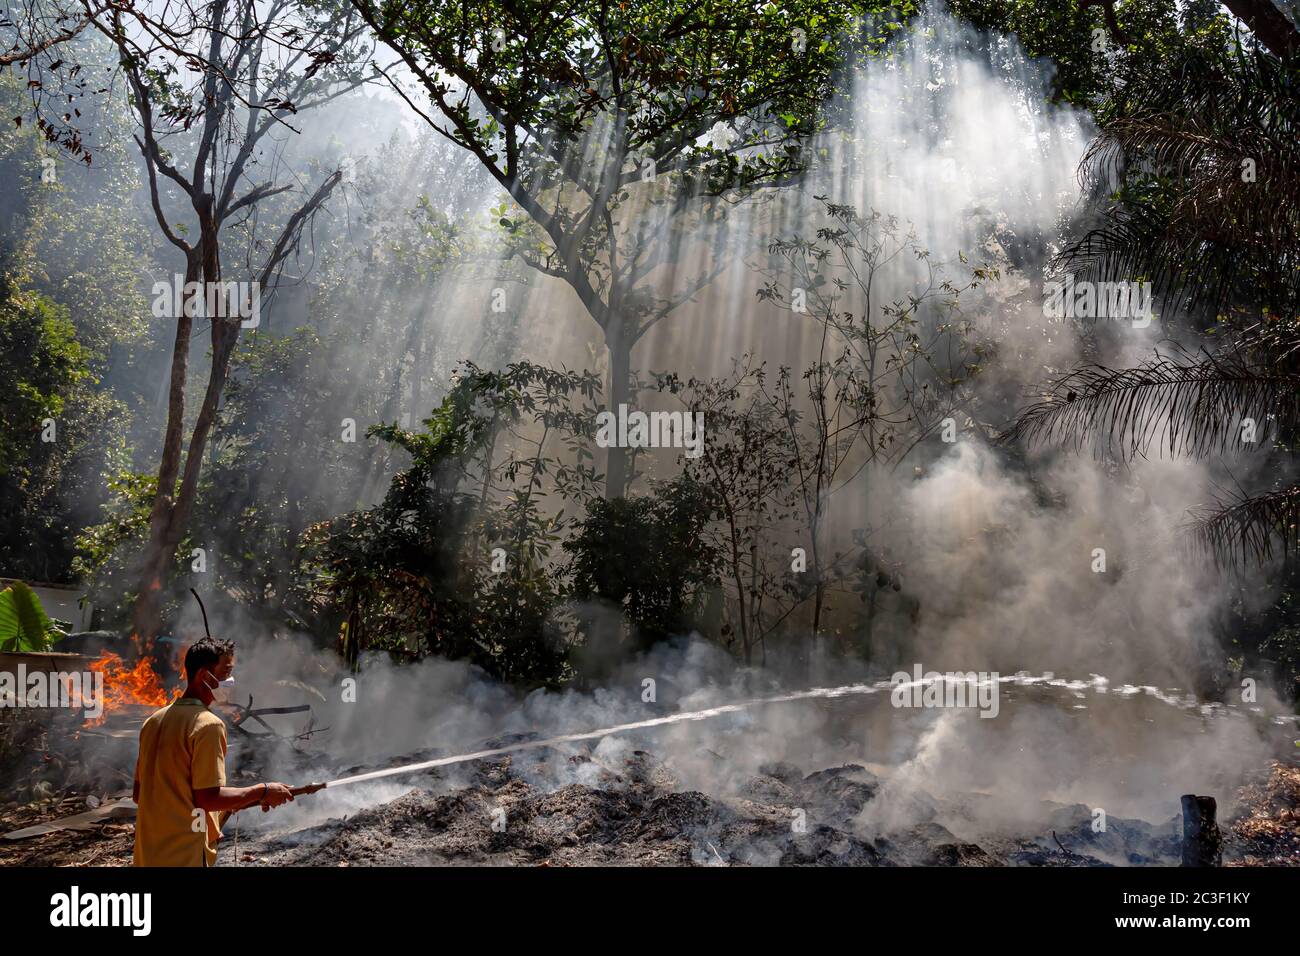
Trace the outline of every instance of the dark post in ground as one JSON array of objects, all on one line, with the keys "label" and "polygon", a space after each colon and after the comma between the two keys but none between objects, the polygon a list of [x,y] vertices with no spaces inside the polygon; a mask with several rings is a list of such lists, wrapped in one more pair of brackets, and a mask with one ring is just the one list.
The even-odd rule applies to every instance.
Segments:
[{"label": "dark post in ground", "polygon": [[1221,834],[1216,821],[1217,804],[1213,797],[1187,794],[1181,797],[1183,817],[1182,866],[1191,867],[1220,866],[1222,862],[1221,845]]}]

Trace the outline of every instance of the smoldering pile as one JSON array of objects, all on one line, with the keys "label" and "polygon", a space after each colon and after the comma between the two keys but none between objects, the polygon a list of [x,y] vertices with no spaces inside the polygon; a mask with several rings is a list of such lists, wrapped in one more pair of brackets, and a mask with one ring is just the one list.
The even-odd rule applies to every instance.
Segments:
[{"label": "smoldering pile", "polygon": [[[1161,825],[1113,817],[1099,833],[1089,807],[1043,804],[1042,827],[1024,832],[990,833],[978,843],[960,839],[942,821],[975,820],[979,795],[948,801],[915,794],[912,823],[886,835],[867,836],[861,824],[863,810],[881,793],[882,779],[865,767],[852,763],[808,773],[788,762],[766,764],[733,795],[722,797],[684,789],[672,767],[646,750],[606,746],[607,742],[571,753],[543,750],[478,761],[464,786],[451,786],[434,771],[407,792],[380,805],[290,832],[246,834],[237,851],[229,848],[227,862],[263,866],[473,865],[659,865],[984,866],[1007,865],[1082,866],[1177,864],[1179,853],[1179,822],[1174,816]],[[575,771],[589,782],[561,784]]]}]

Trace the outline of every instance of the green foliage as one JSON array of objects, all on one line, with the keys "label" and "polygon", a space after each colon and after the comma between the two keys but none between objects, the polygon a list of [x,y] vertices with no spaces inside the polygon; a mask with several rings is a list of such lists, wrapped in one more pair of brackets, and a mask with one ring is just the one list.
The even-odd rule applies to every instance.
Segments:
[{"label": "green foliage", "polygon": [[1226,689],[1231,693],[1241,676],[1268,673],[1284,699],[1300,707],[1300,564],[1294,563],[1264,581],[1239,580],[1233,582],[1227,593],[1227,602],[1215,629],[1227,655],[1225,671],[1234,672]]},{"label": "green foliage", "polygon": [[[728,2],[695,3],[678,0],[616,4],[587,0],[560,8],[487,0],[454,7],[428,0],[378,3],[354,0],[355,5],[383,40],[403,55],[445,119],[447,133],[503,179],[531,178],[529,192],[542,192],[560,175],[607,190],[616,190],[622,159],[632,154],[653,158],[660,169],[686,169],[715,190],[784,174],[797,164],[792,140],[812,134],[844,52],[839,41],[859,20],[909,12],[913,5],[841,0],[797,0],[753,6]],[[612,168],[579,156],[576,148],[594,132],[619,160]],[[748,118],[739,139],[724,147],[703,140],[715,124]],[[454,86],[458,80],[487,112],[481,113]]]},{"label": "green foliage", "polygon": [[[101,474],[126,466],[131,404],[136,404],[146,376],[133,375],[133,348],[146,322],[139,286],[140,271],[147,267],[149,247],[134,216],[133,195],[138,182],[123,145],[131,141],[123,126],[123,103],[111,98],[100,104],[106,145],[93,169],[71,162],[44,143],[33,126],[7,122],[0,129],[0,240],[0,379],[5,387],[0,399],[0,573],[48,581],[67,580],[75,553],[74,537],[107,496]],[[0,73],[0,102],[5,118],[26,112],[30,99],[14,75]],[[130,386],[113,388],[103,379],[115,349],[120,360],[113,371]],[[73,44],[79,56],[103,45],[83,38]]]},{"label": "green foliage", "polygon": [[[8,293],[0,303],[0,380],[6,384],[0,394],[0,476],[7,474],[30,455],[39,441],[44,419],[58,419],[63,413],[70,396],[90,378],[85,351],[78,343],[66,310],[35,293]],[[9,292],[0,280],[0,294]]]},{"label": "green foliage", "polygon": [[[112,396],[97,389],[97,380],[88,363],[88,354],[77,339],[66,310],[34,291],[7,294],[0,301],[0,409],[0,572],[11,576],[48,581],[66,580],[74,553],[73,537],[104,492],[96,473],[121,454],[122,407]],[[4,295],[5,283],[0,279],[0,295]]]},{"label": "green foliage", "polygon": [[1049,57],[1055,69],[1053,83],[1058,98],[1083,108],[1097,109],[1122,92],[1130,75],[1179,56],[1194,48],[1221,49],[1229,42],[1231,21],[1214,1],[1132,0],[1116,5],[1117,35],[1108,23],[1102,5],[1085,6],[1077,0],[1047,5],[1033,0],[949,0],[950,11],[979,29],[1014,33],[1031,57]]},{"label": "green foliage", "polygon": [[[566,674],[566,640],[552,615],[563,594],[549,558],[564,526],[563,509],[547,512],[543,478],[573,500],[591,500],[599,477],[586,462],[597,382],[591,374],[556,371],[521,362],[496,373],[465,363],[449,393],[417,431],[389,423],[371,428],[369,434],[411,455],[411,466],[394,476],[381,505],[322,522],[310,528],[304,540],[311,556],[305,587],[338,616],[342,653],[355,665],[363,648],[385,649],[406,657],[432,652],[470,660],[503,679],[553,681]],[[556,441],[569,447],[567,463],[550,454]]]},{"label": "green foliage", "polygon": [[102,507],[103,521],[86,526],[75,538],[76,555],[71,568],[86,588],[91,601],[101,612],[108,623],[124,620],[134,599],[139,577],[133,559],[147,536],[149,516],[157,485],[156,476],[122,471],[107,479],[109,498]]},{"label": "green foliage", "polygon": [[599,599],[621,610],[633,627],[634,638],[625,650],[649,648],[652,644],[699,628],[709,590],[719,584],[720,550],[706,531],[717,505],[710,486],[683,477],[657,486],[653,494],[609,500],[595,499],[586,515],[576,523],[575,535],[564,543],[564,550],[570,554],[571,597],[581,602]]},{"label": "green foliage", "polygon": [[62,629],[49,618],[35,593],[24,582],[16,581],[0,592],[0,651],[36,652],[49,650],[55,641],[65,635]]}]

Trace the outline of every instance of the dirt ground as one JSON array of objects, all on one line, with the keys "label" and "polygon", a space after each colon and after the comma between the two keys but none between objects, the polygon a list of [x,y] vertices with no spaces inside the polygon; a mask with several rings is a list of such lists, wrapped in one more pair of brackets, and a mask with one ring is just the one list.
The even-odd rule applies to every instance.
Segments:
[{"label": "dirt ground", "polygon": [[[135,824],[129,820],[110,820],[79,830],[65,830],[15,841],[0,838],[0,866],[126,866],[132,863]],[[70,794],[59,798],[0,808],[0,834],[86,812],[88,808],[87,796]]]},{"label": "dirt ground", "polygon": [[[287,833],[244,832],[236,857],[229,826],[220,864],[271,866],[576,865],[686,866],[697,865],[907,865],[984,866],[1177,865],[1180,822],[1174,818],[1161,825],[1111,818],[1106,833],[1093,833],[1087,807],[1054,807],[1036,832],[993,835],[977,844],[960,840],[939,822],[945,809],[936,804],[909,830],[867,840],[855,832],[854,822],[881,784],[868,770],[852,765],[807,774],[785,763],[764,767],[737,798],[719,799],[680,788],[670,770],[645,751],[633,751],[620,768],[597,767],[593,784],[550,787],[507,757],[479,762],[470,785],[449,789],[430,778],[389,802]],[[1300,865],[1300,769],[1276,763],[1240,790],[1241,812],[1223,823],[1226,865]],[[134,825],[127,821],[106,821],[80,831],[64,831],[18,841],[0,840],[0,865],[109,866],[130,865]],[[0,808],[0,833],[85,811],[86,796],[67,794],[57,799]]]},{"label": "dirt ground", "polygon": [[1237,865],[1281,865],[1300,866],[1300,767],[1287,767],[1275,762],[1270,772],[1247,784],[1240,793],[1244,810],[1229,825],[1228,841],[1241,849]]}]

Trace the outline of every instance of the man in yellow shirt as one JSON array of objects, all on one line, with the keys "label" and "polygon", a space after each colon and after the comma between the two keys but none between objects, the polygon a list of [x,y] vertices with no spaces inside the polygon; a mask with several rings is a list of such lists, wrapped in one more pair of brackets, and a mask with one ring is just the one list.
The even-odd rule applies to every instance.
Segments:
[{"label": "man in yellow shirt", "polygon": [[225,769],[226,735],[224,722],[208,709],[221,682],[229,678],[234,669],[234,643],[206,637],[187,648],[184,664],[188,683],[184,695],[150,716],[142,727],[133,793],[138,807],[134,851],[134,866],[214,866],[222,822],[232,812],[261,804],[264,811],[294,799],[288,787],[281,783],[263,783],[248,787],[227,787]]}]

